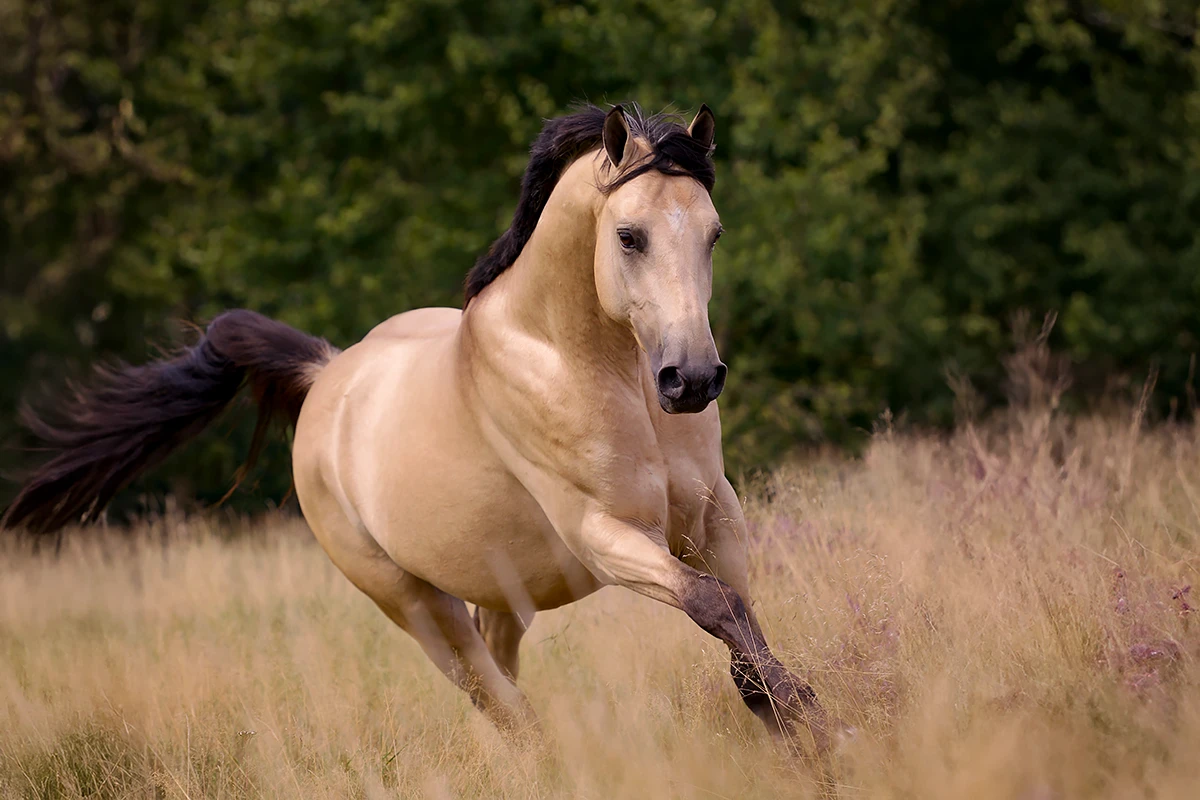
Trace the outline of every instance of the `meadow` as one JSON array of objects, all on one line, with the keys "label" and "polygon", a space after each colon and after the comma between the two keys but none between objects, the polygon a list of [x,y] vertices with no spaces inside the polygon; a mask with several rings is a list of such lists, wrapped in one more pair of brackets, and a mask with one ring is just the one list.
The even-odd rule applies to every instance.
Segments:
[{"label": "meadow", "polygon": [[777,798],[781,797],[1008,798],[1194,797],[1200,782],[1200,623],[1193,610],[1200,557],[1200,431],[1166,423],[1147,430],[1137,409],[1075,418],[1057,415],[1051,395],[1013,411],[947,435],[896,430],[884,421],[861,458],[817,455],[751,484],[746,497],[756,608],[781,659],[810,679],[826,706],[855,732],[832,753],[829,773],[775,745],[742,705],[727,674],[728,653],[676,611],[614,588],[536,618],[523,644],[521,683],[541,717],[542,735],[511,741],[499,735],[384,616],[333,568],[299,519],[161,518],[133,531],[83,531],[67,537],[59,554],[7,541],[0,559],[0,797]]}]

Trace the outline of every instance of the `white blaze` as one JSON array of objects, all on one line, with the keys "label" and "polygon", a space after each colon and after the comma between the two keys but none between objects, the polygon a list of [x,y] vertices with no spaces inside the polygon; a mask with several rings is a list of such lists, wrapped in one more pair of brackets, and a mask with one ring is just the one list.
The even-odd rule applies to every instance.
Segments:
[{"label": "white blaze", "polygon": [[666,216],[675,234],[679,235],[683,233],[686,222],[687,210],[679,205],[676,205],[666,212]]}]

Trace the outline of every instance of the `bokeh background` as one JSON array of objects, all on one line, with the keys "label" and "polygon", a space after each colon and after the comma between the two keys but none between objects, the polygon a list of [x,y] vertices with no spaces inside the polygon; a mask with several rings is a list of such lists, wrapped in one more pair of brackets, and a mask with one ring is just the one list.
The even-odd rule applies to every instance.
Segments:
[{"label": "bokeh background", "polygon": [[[0,0],[0,442],[0,470],[12,476],[36,459],[15,425],[15,409],[103,359],[140,360],[189,340],[183,321],[202,321],[229,307],[250,307],[347,346],[392,314],[418,306],[461,303],[461,278],[508,222],[528,148],[542,121],[583,100],[692,111],[706,101],[718,118],[716,203],[727,231],[715,260],[714,333],[732,374],[723,403],[728,464],[736,475],[767,467],[816,444],[855,448],[883,412],[922,426],[941,426],[1006,402],[1004,355],[1049,313],[1058,315],[1049,343],[1068,363],[1074,383],[1064,402],[1079,410],[1132,395],[1154,374],[1153,417],[1191,414],[1194,355],[1200,347],[1200,58],[1195,47],[1198,3],[1184,0],[728,0],[653,0],[570,3],[547,0]],[[249,433],[231,417],[125,496],[126,510],[171,493],[183,503],[210,503],[226,491]],[[231,501],[236,509],[259,508],[284,496],[289,480],[284,443]],[[3,481],[0,506],[15,487]]]}]

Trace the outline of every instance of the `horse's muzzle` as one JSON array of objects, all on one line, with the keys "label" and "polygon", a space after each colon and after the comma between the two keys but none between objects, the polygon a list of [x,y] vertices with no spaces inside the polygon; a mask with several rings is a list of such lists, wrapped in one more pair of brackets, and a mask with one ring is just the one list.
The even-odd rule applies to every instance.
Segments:
[{"label": "horse's muzzle", "polygon": [[724,387],[728,368],[720,361],[713,363],[694,366],[690,365],[667,365],[660,368],[656,376],[658,398],[661,406],[668,414],[697,413],[703,410],[720,395]]}]

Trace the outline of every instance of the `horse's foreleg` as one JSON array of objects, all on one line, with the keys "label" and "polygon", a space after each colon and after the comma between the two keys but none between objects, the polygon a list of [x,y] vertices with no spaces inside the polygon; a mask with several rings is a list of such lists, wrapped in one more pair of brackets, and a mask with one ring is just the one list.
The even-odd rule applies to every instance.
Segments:
[{"label": "horse's foreleg", "polygon": [[754,651],[731,646],[731,674],[747,707],[772,731],[787,732],[789,721],[777,704],[770,688],[773,681],[783,680],[792,684],[791,693],[799,699],[809,725],[820,724],[820,710],[814,694],[808,685],[791,675],[781,676],[777,673],[784,669],[767,650],[764,637],[752,607],[745,543],[745,522],[738,497],[728,481],[722,480],[714,492],[713,500],[705,512],[703,546],[683,554],[684,562],[728,587],[741,602],[741,606],[714,595],[704,602],[724,604],[739,609],[739,628],[750,633],[748,637],[760,643],[766,656],[755,657]]},{"label": "horse's foreleg", "polygon": [[613,582],[683,610],[702,629],[723,641],[731,650],[732,672],[745,702],[772,731],[792,735],[798,722],[808,727],[820,749],[826,745],[824,714],[811,687],[787,670],[769,648],[744,595],[747,585],[744,553],[736,549],[737,539],[711,542],[719,547],[708,554],[713,563],[724,558],[720,572],[731,578],[738,588],[706,571],[699,570],[673,557],[668,550],[637,525],[598,513],[586,519],[583,529],[589,563],[596,571]]},{"label": "horse's foreleg", "polygon": [[534,616],[532,612],[521,614],[503,612],[477,607],[474,616],[475,624],[497,664],[511,679],[516,680],[519,670],[519,645]]}]

